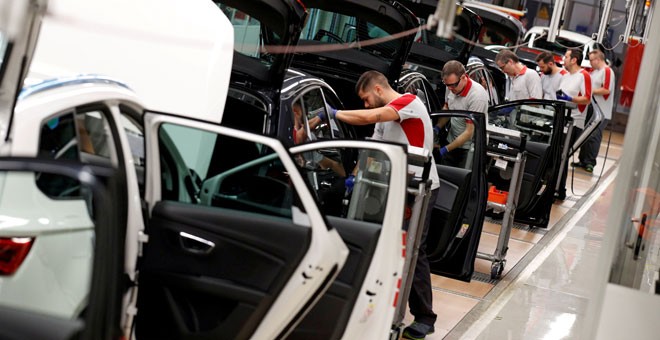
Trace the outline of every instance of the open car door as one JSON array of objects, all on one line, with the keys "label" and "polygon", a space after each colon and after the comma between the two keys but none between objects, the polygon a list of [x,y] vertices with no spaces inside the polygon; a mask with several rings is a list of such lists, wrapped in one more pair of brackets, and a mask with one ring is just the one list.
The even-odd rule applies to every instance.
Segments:
[{"label": "open car door", "polygon": [[[566,107],[567,103],[561,101],[539,100],[519,100],[495,106],[489,109],[489,124],[504,128],[518,131],[527,136],[525,151],[527,156],[515,214],[515,221],[535,227],[547,227],[554,198],[555,188],[561,166],[561,156],[565,141]],[[500,190],[507,190],[512,167],[510,166],[505,169],[495,169],[488,172],[488,181]],[[491,139],[489,143],[498,143],[498,141]]]},{"label": "open car door", "polygon": [[[9,340],[32,339],[116,339],[120,337],[119,321],[121,304],[124,238],[125,226],[125,211],[118,202],[125,200],[125,183],[122,176],[114,168],[68,161],[26,158],[0,158],[0,217],[4,235],[15,235],[0,238],[0,285],[5,277],[31,275],[26,269],[28,261],[50,261],[45,257],[34,256],[28,257],[29,253],[43,254],[44,247],[53,243],[36,241],[41,237],[61,238],[58,255],[79,260],[78,266],[91,266],[90,275],[79,276],[72,268],[52,268],[72,270],[70,280],[60,281],[60,290],[87,290],[86,307],[75,317],[71,318],[21,303],[30,300],[28,291],[12,300],[3,300],[0,304],[0,338]],[[58,234],[36,233],[40,237],[25,237],[26,233],[35,236],[35,230],[44,230],[64,223],[79,234],[90,235],[92,241],[76,243],[76,233]],[[37,182],[40,191],[24,190]],[[64,184],[76,185],[77,190],[73,192]],[[40,273],[34,280],[53,274]]]},{"label": "open car door", "polygon": [[474,127],[473,137],[456,154],[443,156],[435,155],[440,182],[438,197],[434,204],[427,239],[427,253],[432,273],[469,282],[474,270],[474,264],[481,235],[486,207],[487,195],[486,168],[486,123],[485,115],[466,111],[445,111],[431,114],[432,119],[446,121],[443,127],[443,131],[437,139],[436,144],[441,147],[453,140],[451,136],[456,135],[456,129],[463,131],[460,127],[471,123]]},{"label": "open car door", "polygon": [[325,222],[294,161],[278,140],[272,138],[191,120],[146,112],[144,116],[147,178],[145,199],[149,213],[146,229],[147,239],[140,265],[138,308],[136,331],[138,338],[215,339],[273,339],[285,336],[324,292],[343,267],[348,251],[335,228]]},{"label": "open car door", "polygon": [[[403,208],[406,201],[406,151],[403,146],[388,143],[345,140],[334,140],[294,146],[290,150],[309,186],[315,195],[317,202],[329,225],[338,231],[350,251],[346,264],[325,294],[287,339],[385,339],[390,331],[402,275],[404,254],[402,242]],[[346,174],[350,174],[355,170],[356,178],[354,187],[345,187]]]}]

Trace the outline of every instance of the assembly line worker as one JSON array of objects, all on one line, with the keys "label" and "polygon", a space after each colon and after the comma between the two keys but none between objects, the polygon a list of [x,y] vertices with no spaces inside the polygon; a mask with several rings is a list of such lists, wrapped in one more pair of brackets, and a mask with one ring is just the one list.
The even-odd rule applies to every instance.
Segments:
[{"label": "assembly line worker", "polygon": [[[443,68],[443,82],[449,91],[446,91],[447,97],[444,109],[461,110],[467,110],[487,114],[488,110],[488,94],[481,84],[473,81],[466,73],[464,66],[459,62],[455,60],[451,60],[446,63]],[[468,153],[472,144],[472,137],[474,133],[474,126],[472,120],[456,117],[449,118],[445,117],[438,120],[435,128],[436,130],[444,127],[449,120],[450,127],[447,137],[448,144],[440,148],[441,164],[457,167],[464,167],[466,162]]]},{"label": "assembly line worker", "polygon": [[[433,150],[433,131],[431,119],[424,104],[415,94],[401,94],[392,89],[387,79],[382,73],[375,71],[367,71],[361,75],[356,85],[356,91],[358,95],[364,102],[365,109],[357,110],[336,110],[331,108],[331,113],[338,119],[351,125],[360,125],[375,124],[373,139],[402,143]],[[430,276],[430,268],[426,253],[426,240],[432,207],[437,197],[440,184],[435,162],[432,158],[430,177],[432,181],[430,200],[424,222],[416,265],[409,300],[410,311],[415,319],[413,323],[404,329],[403,337],[411,339],[423,339],[426,335],[434,332],[434,326],[437,316],[432,309],[432,290]]]},{"label": "assembly line worker", "polygon": [[526,99],[541,99],[543,94],[540,77],[537,72],[530,70],[520,62],[516,54],[506,48],[497,54],[495,61],[498,66],[507,76],[505,100],[512,101]]},{"label": "assembly line worker", "polygon": [[[573,119],[574,125],[571,144],[580,136],[585,126],[585,122],[589,105],[591,100],[592,90],[592,84],[590,74],[581,68],[580,63],[583,55],[582,50],[575,48],[571,48],[566,51],[564,58],[564,67],[570,73],[562,77],[560,88],[557,94],[557,100],[565,100],[577,104],[577,108],[571,110],[571,116]],[[558,192],[556,192],[556,198],[563,200],[566,196],[566,180],[568,171],[564,171],[561,180]],[[567,163],[565,169],[569,168]],[[565,162],[568,163],[568,158]]]},{"label": "assembly line worker", "polygon": [[556,93],[559,89],[561,80],[563,76],[568,74],[568,71],[562,68],[558,67],[554,60],[553,54],[549,52],[542,52],[535,59],[542,74],[541,77],[541,85],[543,93],[542,99],[556,100]]},{"label": "assembly line worker", "polygon": [[612,117],[615,77],[614,73],[610,67],[606,65],[605,56],[603,52],[599,50],[594,50],[589,53],[589,59],[593,70],[590,74],[591,77],[593,100],[601,110],[603,114],[603,120],[587,141],[582,145],[579,155],[579,162],[571,165],[584,168],[588,172],[593,172],[593,168],[595,167],[604,128]]}]

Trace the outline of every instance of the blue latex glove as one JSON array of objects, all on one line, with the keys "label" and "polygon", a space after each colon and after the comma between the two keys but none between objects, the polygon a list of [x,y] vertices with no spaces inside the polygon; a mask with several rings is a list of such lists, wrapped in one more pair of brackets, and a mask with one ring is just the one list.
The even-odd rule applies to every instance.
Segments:
[{"label": "blue latex glove", "polygon": [[[334,118],[338,110],[330,106],[331,105],[326,105],[326,110],[327,110],[330,117]],[[317,116],[322,120],[325,120],[325,111],[320,111]]]},{"label": "blue latex glove", "polygon": [[345,179],[345,183],[346,193],[348,194],[352,192],[354,185],[355,181],[355,177],[354,175],[350,175]]},{"label": "blue latex glove", "polygon": [[557,100],[572,101],[572,97],[564,93],[563,91],[559,90],[556,94]]},{"label": "blue latex glove", "polygon": [[449,151],[448,150],[445,145],[440,149],[439,153],[440,151],[440,156],[443,157],[448,154]]},{"label": "blue latex glove", "polygon": [[436,135],[441,133],[439,132],[441,131],[439,125],[438,127],[437,125],[433,127],[433,130]]},{"label": "blue latex glove", "polygon": [[516,107],[517,106],[512,106],[508,107],[502,108],[497,111],[497,114],[508,114],[512,112]]}]

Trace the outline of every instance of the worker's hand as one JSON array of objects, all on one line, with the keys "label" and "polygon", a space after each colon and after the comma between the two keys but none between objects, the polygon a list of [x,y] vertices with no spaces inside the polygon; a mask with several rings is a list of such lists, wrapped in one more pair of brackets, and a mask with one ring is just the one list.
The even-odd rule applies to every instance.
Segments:
[{"label": "worker's hand", "polygon": [[572,101],[573,98],[570,96],[566,94],[561,90],[560,90],[556,92],[556,94],[557,100]]},{"label": "worker's hand", "polygon": [[326,105],[326,110],[324,111],[319,112],[317,116],[322,120],[325,120],[325,111],[327,111],[330,117],[334,118],[338,110],[329,105]]},{"label": "worker's hand", "polygon": [[449,151],[448,150],[446,146],[443,146],[439,151],[441,157],[445,157],[445,155],[447,155]]},{"label": "worker's hand", "polygon": [[517,107],[515,106],[508,106],[510,107],[506,107],[498,109],[496,112],[497,115],[505,114],[509,114]]},{"label": "worker's hand", "polygon": [[433,127],[433,130],[436,135],[439,135],[441,131],[441,128],[440,127],[436,125],[436,126]]},{"label": "worker's hand", "polygon": [[353,175],[349,175],[345,180],[345,185],[346,193],[349,194],[352,192],[354,186],[355,180],[355,176]]}]

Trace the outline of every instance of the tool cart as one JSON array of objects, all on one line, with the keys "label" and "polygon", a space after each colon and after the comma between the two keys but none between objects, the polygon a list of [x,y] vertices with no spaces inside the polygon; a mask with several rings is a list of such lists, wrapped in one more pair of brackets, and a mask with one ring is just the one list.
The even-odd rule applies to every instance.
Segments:
[{"label": "tool cart", "polygon": [[498,279],[501,275],[505,266],[509,240],[514,221],[515,213],[521,186],[526,159],[525,147],[527,136],[519,131],[488,125],[487,130],[488,134],[487,155],[491,158],[488,173],[498,172],[500,177],[509,178],[507,190],[502,190],[493,185],[489,189],[487,209],[498,215],[503,212],[502,223],[495,252],[491,254],[478,252],[476,257],[491,261],[491,279]]}]

